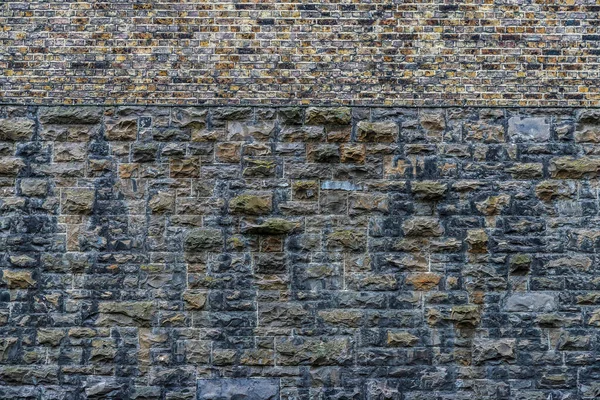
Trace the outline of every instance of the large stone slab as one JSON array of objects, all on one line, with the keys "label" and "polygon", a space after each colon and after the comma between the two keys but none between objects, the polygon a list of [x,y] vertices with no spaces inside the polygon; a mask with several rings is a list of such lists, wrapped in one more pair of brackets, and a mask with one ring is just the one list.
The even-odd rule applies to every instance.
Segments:
[{"label": "large stone slab", "polygon": [[233,379],[223,378],[221,379],[199,379],[197,382],[197,400],[227,400],[231,399],[242,400],[279,400],[279,379],[247,378],[237,378]]}]

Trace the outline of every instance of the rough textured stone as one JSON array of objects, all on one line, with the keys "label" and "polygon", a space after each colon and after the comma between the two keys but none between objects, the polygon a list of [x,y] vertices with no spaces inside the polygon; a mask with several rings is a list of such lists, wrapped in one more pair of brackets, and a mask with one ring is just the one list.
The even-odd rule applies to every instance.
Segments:
[{"label": "rough textured stone", "polygon": [[492,361],[510,361],[516,359],[516,339],[504,339],[500,340],[478,339],[473,342],[473,359],[476,364],[480,364]]},{"label": "rough textured stone", "polygon": [[428,200],[438,200],[443,198],[447,190],[447,185],[443,183],[432,181],[424,181],[420,182],[412,182],[412,190],[415,197],[419,199]]},{"label": "rough textured stone", "polygon": [[544,181],[536,186],[535,190],[537,197],[544,201],[550,201],[556,199],[568,199],[573,197],[575,191],[575,187],[566,182],[558,181]]},{"label": "rough textured stone", "polygon": [[237,142],[229,142],[225,143],[222,143],[216,146],[216,156],[219,161],[227,163],[235,163],[241,161],[241,143]]},{"label": "rough textured stone", "polygon": [[538,293],[520,293],[509,296],[506,300],[505,307],[507,311],[516,312],[547,312],[555,310],[556,306],[556,302],[554,297],[548,294]]},{"label": "rough textured stone", "polygon": [[540,117],[526,117],[516,116],[508,119],[508,135],[511,141],[516,142],[544,142],[550,139],[550,124],[548,118]]},{"label": "rough textured stone", "polygon": [[279,383],[278,379],[254,378],[237,378],[233,379],[198,379],[198,391],[197,400],[204,400],[227,399],[246,400],[277,400],[280,398]]},{"label": "rough textured stone", "polygon": [[507,172],[511,174],[514,179],[532,180],[543,178],[544,174],[543,168],[543,164],[539,163],[524,163],[520,164],[517,164],[506,169]]},{"label": "rough textured stone", "polygon": [[278,339],[276,346],[277,350],[278,358],[283,366],[298,365],[331,366],[348,364],[352,358],[352,343],[347,339],[329,338],[326,340],[308,338],[304,339]]},{"label": "rough textured stone", "polygon": [[185,247],[186,251],[196,251],[217,250],[223,246],[223,238],[220,230],[212,228],[203,228],[199,229],[195,229],[189,232],[185,239]]},{"label": "rough textured stone", "polygon": [[311,107],[306,110],[306,124],[313,125],[331,124],[338,125],[348,125],[351,121],[351,109],[346,107],[332,108],[321,108]]},{"label": "rough textured stone", "polygon": [[366,152],[365,145],[360,145],[346,144],[341,146],[341,150],[340,161],[343,163],[354,163],[361,164],[365,162]]},{"label": "rough textured stone", "polygon": [[600,143],[600,112],[597,110],[583,110],[579,112],[574,136],[577,142],[592,143]]},{"label": "rough textured stone", "polygon": [[61,210],[63,214],[92,214],[95,196],[95,190],[91,188],[69,188],[67,189],[63,189],[61,195]]},{"label": "rough textured stone", "polygon": [[0,119],[0,141],[25,141],[29,140],[32,136],[34,131],[35,125],[35,121],[33,120],[22,118],[16,118],[14,119]]},{"label": "rough textured stone", "polygon": [[[598,170],[593,110],[547,109],[354,107],[342,110],[317,107],[98,106],[92,115],[60,106],[50,113],[37,108],[0,105],[1,126],[33,120],[33,130],[0,140],[0,317],[0,399],[225,399],[229,398],[320,399],[502,399],[595,398],[600,318]],[[239,4],[251,18],[255,5]]]},{"label": "rough textured stone", "polygon": [[549,171],[552,178],[563,179],[571,179],[594,178],[600,175],[600,159],[585,157],[580,158],[568,157],[560,157],[558,158],[553,158],[550,162]]},{"label": "rough textured stone", "polygon": [[269,218],[258,224],[254,223],[249,223],[245,224],[242,228],[242,233],[259,234],[266,234],[277,235],[290,233],[294,230],[299,229],[300,225],[299,223],[278,218]]},{"label": "rough textured stone", "polygon": [[510,200],[510,195],[499,195],[497,196],[491,196],[480,202],[476,202],[476,207],[482,214],[487,215],[493,215],[500,214],[504,209],[508,207]]},{"label": "rough textured stone", "polygon": [[348,229],[346,230],[338,230],[329,234],[327,237],[327,242],[329,247],[336,248],[344,248],[353,251],[357,251],[365,248],[365,237],[364,233],[354,230]]},{"label": "rough textured stone", "polygon": [[532,256],[528,254],[516,254],[510,257],[510,273],[524,273],[529,272],[532,261]]},{"label": "rough textured stone", "polygon": [[19,172],[25,165],[22,159],[15,157],[0,157],[0,176],[17,176]]},{"label": "rough textured stone", "polygon": [[72,124],[79,125],[96,124],[100,122],[102,118],[102,107],[72,107],[64,106],[62,107],[41,107],[39,110],[38,115],[40,123],[45,124]]},{"label": "rough textured stone", "polygon": [[478,306],[474,305],[462,305],[460,306],[454,306],[451,311],[450,319],[460,327],[473,328],[478,326],[481,320],[481,311]]},{"label": "rough textured stone", "polygon": [[392,347],[411,347],[415,345],[419,342],[419,338],[407,332],[393,332],[389,331],[387,334],[387,344]]},{"label": "rough textured stone", "polygon": [[101,302],[98,306],[98,318],[96,322],[97,326],[114,326],[115,324],[121,326],[149,326],[154,314],[154,308],[152,302],[147,301],[143,302],[135,302],[120,301],[116,302]]},{"label": "rough textured stone", "polygon": [[27,289],[35,286],[35,281],[32,276],[32,271],[8,270],[3,270],[2,277],[3,281],[5,282],[9,289]]},{"label": "rough textured stone", "polygon": [[443,227],[440,226],[439,220],[435,218],[425,217],[415,217],[407,220],[403,223],[402,228],[406,236],[440,236],[444,233]]},{"label": "rough textured stone", "polygon": [[411,285],[417,290],[430,290],[438,286],[441,278],[439,275],[431,273],[419,273],[415,274],[407,275],[406,282]]},{"label": "rough textured stone", "polygon": [[392,122],[374,122],[360,121],[357,126],[357,137],[360,142],[376,142],[381,143],[394,142],[397,140],[398,132],[398,127],[396,123]]},{"label": "rough textured stone", "polygon": [[253,215],[268,214],[272,209],[272,201],[270,196],[266,195],[255,195],[245,194],[234,197],[230,200],[229,207],[232,213]]},{"label": "rough textured stone", "polygon": [[465,240],[469,246],[469,251],[473,253],[486,253],[488,244],[488,236],[485,230],[480,229],[467,230],[467,236]]}]

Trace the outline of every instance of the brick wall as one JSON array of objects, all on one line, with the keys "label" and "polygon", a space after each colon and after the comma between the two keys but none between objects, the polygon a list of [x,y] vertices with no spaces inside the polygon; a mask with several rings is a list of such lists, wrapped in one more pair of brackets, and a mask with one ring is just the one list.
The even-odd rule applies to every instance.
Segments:
[{"label": "brick wall", "polygon": [[598,26],[600,7],[594,0],[547,1],[364,1],[275,2],[215,1],[39,1],[5,1],[0,3],[0,101],[24,103],[77,103],[230,104],[337,103],[361,105],[385,104],[406,105],[558,105],[585,106],[598,105],[600,38]]},{"label": "brick wall", "polygon": [[231,399],[365,399],[594,399],[600,394],[598,359],[600,340],[599,220],[600,112],[586,109],[414,108],[64,107],[2,106],[0,116],[0,399]]}]

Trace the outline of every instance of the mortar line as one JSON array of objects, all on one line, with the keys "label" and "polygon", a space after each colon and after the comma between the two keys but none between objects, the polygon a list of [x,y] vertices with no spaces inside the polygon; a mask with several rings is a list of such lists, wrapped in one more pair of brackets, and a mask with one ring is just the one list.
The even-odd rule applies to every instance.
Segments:
[{"label": "mortar line", "polygon": [[88,103],[72,104],[50,103],[30,103],[8,102],[0,102],[0,106],[44,107],[160,107],[183,108],[191,107],[222,108],[246,108],[250,107],[275,108],[307,108],[314,107],[335,108],[339,107],[360,108],[387,108],[432,109],[466,108],[505,109],[600,109],[600,104],[591,106],[581,105],[492,105],[478,104],[474,105],[464,104],[417,105],[389,104],[348,104],[338,103],[280,104],[258,103],[236,104],[218,104],[212,103],[208,104],[196,103],[175,104],[171,103],[96,103],[92,102]]}]

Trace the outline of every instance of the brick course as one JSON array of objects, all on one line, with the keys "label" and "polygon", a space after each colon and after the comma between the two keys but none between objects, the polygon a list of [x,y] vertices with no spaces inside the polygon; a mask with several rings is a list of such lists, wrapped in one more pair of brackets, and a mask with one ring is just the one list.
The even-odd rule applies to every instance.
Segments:
[{"label": "brick course", "polygon": [[599,105],[600,6],[593,0],[549,1],[372,1],[267,2],[253,1],[109,1],[86,2],[60,1],[5,1],[0,4],[0,101],[50,104],[115,103],[186,104],[276,104],[431,105],[588,106]]}]

